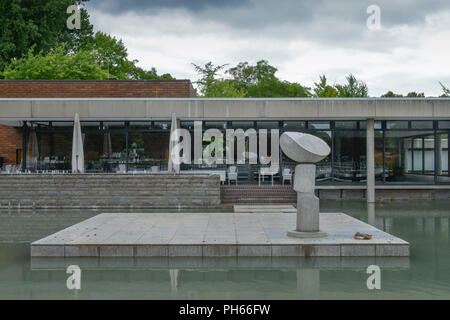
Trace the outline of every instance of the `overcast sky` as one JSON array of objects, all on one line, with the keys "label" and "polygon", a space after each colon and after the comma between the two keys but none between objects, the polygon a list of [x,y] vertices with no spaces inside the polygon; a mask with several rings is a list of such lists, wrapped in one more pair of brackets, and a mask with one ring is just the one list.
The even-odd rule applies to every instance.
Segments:
[{"label": "overcast sky", "polygon": [[[88,8],[94,28],[122,39],[127,47],[131,58],[139,60],[139,66],[146,68],[155,67],[159,73],[170,73],[177,78],[198,79],[191,63],[202,64],[211,61],[215,64],[229,64],[233,66],[242,61],[255,62],[264,58],[278,68],[277,76],[283,80],[294,81],[310,87],[319,80],[319,75],[325,74],[331,83],[344,81],[347,74],[352,73],[369,85],[369,96],[378,96],[390,90],[405,94],[411,91],[424,92],[428,96],[439,96],[442,92],[439,81],[450,87],[450,0],[224,0],[91,0]],[[369,5],[379,5],[381,12],[381,28],[377,30],[368,29],[366,22],[370,15],[366,12]]]}]

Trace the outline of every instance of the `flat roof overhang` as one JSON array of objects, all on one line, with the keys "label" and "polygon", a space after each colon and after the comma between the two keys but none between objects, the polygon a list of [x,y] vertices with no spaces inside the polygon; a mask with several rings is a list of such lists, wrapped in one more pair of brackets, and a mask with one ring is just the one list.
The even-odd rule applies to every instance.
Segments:
[{"label": "flat roof overhang", "polygon": [[0,98],[0,120],[8,121],[23,120],[71,120],[77,112],[82,120],[143,120],[170,119],[174,112],[178,118],[186,120],[204,119],[208,120],[221,119],[237,120],[242,119],[281,120],[299,119],[332,120],[344,119],[349,120],[382,119],[450,119],[450,98],[339,98],[328,99],[324,98],[317,99],[311,98],[272,98],[237,99],[211,98],[84,98],[80,99],[70,98]]}]

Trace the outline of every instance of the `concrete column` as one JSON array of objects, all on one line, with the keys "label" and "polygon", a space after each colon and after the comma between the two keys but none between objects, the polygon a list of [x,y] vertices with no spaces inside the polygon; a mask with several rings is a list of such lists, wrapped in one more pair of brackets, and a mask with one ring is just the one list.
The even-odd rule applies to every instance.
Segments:
[{"label": "concrete column", "polygon": [[366,124],[366,158],[367,189],[366,198],[368,203],[375,203],[375,152],[374,119],[367,119]]},{"label": "concrete column", "polygon": [[436,174],[439,175],[437,176],[442,175],[442,136],[441,134],[437,134],[436,141]]}]

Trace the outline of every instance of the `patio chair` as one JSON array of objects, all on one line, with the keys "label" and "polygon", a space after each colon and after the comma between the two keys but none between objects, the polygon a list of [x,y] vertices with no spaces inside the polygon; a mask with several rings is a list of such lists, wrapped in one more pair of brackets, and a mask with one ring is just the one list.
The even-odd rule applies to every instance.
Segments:
[{"label": "patio chair", "polygon": [[154,173],[160,172],[160,167],[158,166],[151,166],[151,172]]},{"label": "patio chair", "polygon": [[120,173],[122,174],[126,172],[126,165],[124,164],[119,164],[118,167],[118,171],[117,169],[116,173]]},{"label": "patio chair", "polygon": [[291,169],[287,168],[284,168],[282,174],[282,182],[283,186],[285,182],[287,180],[289,180],[290,184],[292,184],[292,176]]},{"label": "patio chair", "polygon": [[228,170],[228,183],[230,186],[230,181],[233,180],[235,181],[236,185],[238,184],[237,180],[238,176],[237,167],[235,166],[230,166]]}]

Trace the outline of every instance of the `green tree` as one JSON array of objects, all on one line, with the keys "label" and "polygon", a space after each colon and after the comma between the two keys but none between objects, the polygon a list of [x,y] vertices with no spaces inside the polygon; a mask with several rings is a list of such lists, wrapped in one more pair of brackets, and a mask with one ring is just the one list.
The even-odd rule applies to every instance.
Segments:
[{"label": "green tree", "polygon": [[212,92],[210,91],[212,87],[219,79],[217,78],[219,71],[223,70],[227,64],[221,65],[214,65],[211,61],[206,63],[203,67],[196,64],[192,63],[196,72],[199,74],[200,78],[194,83],[198,84],[200,92],[204,97],[212,97]]},{"label": "green tree", "polygon": [[94,37],[87,39],[81,48],[86,51],[91,52],[95,57],[97,64],[110,75],[111,78],[115,78],[125,80],[129,78],[135,65],[135,61],[129,61],[127,49],[121,40],[116,39],[116,38],[99,31],[95,35]]},{"label": "green tree", "polygon": [[337,97],[345,98],[350,97],[367,97],[368,95],[368,88],[366,84],[362,81],[358,80],[351,74],[350,75],[346,77],[347,83],[343,85],[339,84],[335,84],[335,86],[334,86],[338,93]]},{"label": "green tree", "polygon": [[255,84],[249,86],[247,90],[247,97],[272,97],[276,98],[289,97],[309,97],[310,95],[308,88],[306,88],[297,83],[293,83],[286,81],[282,81],[276,78],[272,79],[267,79],[259,82]]},{"label": "green tree", "polygon": [[227,79],[216,80],[208,89],[205,97],[212,97],[235,98],[241,98],[246,97],[247,93],[245,89],[241,88],[236,85],[235,81]]},{"label": "green tree", "polygon": [[425,94],[424,93],[410,92],[409,92],[406,97],[409,98],[420,98],[425,97]]},{"label": "green tree", "polygon": [[33,46],[23,58],[12,61],[5,69],[2,73],[3,77],[8,80],[13,79],[38,79],[61,80],[69,79],[70,80],[102,80],[108,78],[108,73],[100,68],[96,61],[96,57],[89,51],[82,50],[72,53],[66,53],[65,45],[60,45],[45,55],[41,52],[35,54]]},{"label": "green tree", "polygon": [[268,64],[267,60],[259,60],[254,67],[250,65],[249,66],[248,62],[240,62],[236,67],[230,68],[225,72],[230,74],[236,82],[238,86],[240,86],[246,89],[251,85],[255,85],[261,82],[270,81],[277,79],[275,75],[278,69]]},{"label": "green tree", "polygon": [[225,72],[232,76],[238,88],[247,91],[247,97],[307,97],[312,96],[308,90],[309,88],[304,87],[297,83],[292,83],[287,81],[283,81],[276,77],[277,68],[271,65],[265,60],[260,60],[255,65],[251,65],[247,62],[240,62],[236,67],[230,68]]},{"label": "green tree", "polygon": [[136,67],[137,60],[132,61],[134,62],[132,67],[128,75],[130,80],[173,80],[175,79],[172,75],[168,73],[160,75],[158,75],[157,71],[153,66],[150,70],[146,70],[137,66]]},{"label": "green tree", "polygon": [[383,98],[400,98],[404,96],[402,94],[398,94],[391,92],[393,91],[389,91],[384,94],[380,96]]},{"label": "green tree", "polygon": [[82,5],[89,0],[2,0],[0,3],[0,44],[0,70],[1,72],[12,59],[19,59],[24,55],[28,54],[30,48],[34,48],[35,52],[41,52],[45,54],[62,43],[66,43],[65,50],[69,52],[73,52],[78,50],[81,43],[93,35],[93,27],[89,20],[89,15],[85,9],[81,7],[81,28],[77,29],[69,30],[66,23],[69,16],[66,9],[71,5]]},{"label": "green tree", "polygon": [[336,97],[338,94],[337,90],[332,86],[327,84],[327,79],[325,75],[321,75],[319,83],[314,83],[313,93],[314,92],[313,96],[316,97],[321,98],[332,97]]}]

